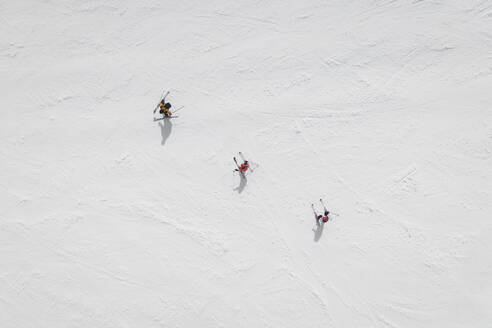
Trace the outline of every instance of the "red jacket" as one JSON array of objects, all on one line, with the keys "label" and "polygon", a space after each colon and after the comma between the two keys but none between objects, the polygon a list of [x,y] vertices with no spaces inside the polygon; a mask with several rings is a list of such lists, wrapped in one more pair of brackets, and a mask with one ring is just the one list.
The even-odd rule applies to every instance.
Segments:
[{"label": "red jacket", "polygon": [[240,169],[239,167],[239,172],[246,172],[248,170],[249,166],[249,162],[245,161],[245,163],[241,164]]}]

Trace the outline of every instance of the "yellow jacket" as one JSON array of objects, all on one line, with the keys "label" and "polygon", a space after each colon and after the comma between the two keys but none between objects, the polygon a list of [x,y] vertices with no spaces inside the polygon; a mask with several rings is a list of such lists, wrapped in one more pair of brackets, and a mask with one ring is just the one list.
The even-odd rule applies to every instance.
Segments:
[{"label": "yellow jacket", "polygon": [[160,112],[164,114],[169,116],[171,115],[171,111],[170,110],[166,108],[164,104],[160,103],[159,105],[160,109]]}]

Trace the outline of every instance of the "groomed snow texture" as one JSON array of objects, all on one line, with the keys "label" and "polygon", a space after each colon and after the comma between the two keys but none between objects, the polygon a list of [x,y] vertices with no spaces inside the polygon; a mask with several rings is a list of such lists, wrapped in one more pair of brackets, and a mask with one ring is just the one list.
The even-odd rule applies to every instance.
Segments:
[{"label": "groomed snow texture", "polygon": [[[2,328],[259,327],[379,327],[384,328],[457,327],[492,327],[492,1],[345,0],[277,1],[37,0],[0,0],[0,324]],[[174,119],[154,121],[152,113],[163,90],[171,90],[167,99],[175,108],[185,106]],[[254,169],[241,181],[232,158],[241,150]],[[318,228],[310,204],[321,212],[320,197],[332,213],[330,221]]]}]

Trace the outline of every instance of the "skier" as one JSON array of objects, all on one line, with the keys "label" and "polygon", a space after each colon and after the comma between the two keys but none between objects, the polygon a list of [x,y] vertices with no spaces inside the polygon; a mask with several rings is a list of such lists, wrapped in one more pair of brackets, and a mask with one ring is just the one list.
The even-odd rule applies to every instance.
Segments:
[{"label": "skier", "polygon": [[[318,214],[314,208],[314,204],[312,204],[312,208],[316,218],[317,222],[318,225],[320,220],[324,221],[322,222],[324,223],[328,222],[329,218],[328,216],[329,212],[323,205],[324,209],[324,215]],[[321,202],[321,199],[320,200]]]},{"label": "skier", "polygon": [[238,168],[233,171],[237,171],[243,174],[250,168],[250,166],[249,162],[245,159],[244,158],[241,152],[239,152],[239,154],[242,158],[243,159],[243,163],[240,165],[238,165],[236,157],[233,157],[234,160]]},{"label": "skier", "polygon": [[330,212],[327,209],[322,200],[321,198],[320,201],[320,202],[323,207],[324,211],[323,222],[327,222],[329,219],[328,215],[329,215]]},{"label": "skier", "polygon": [[154,110],[154,114],[159,107],[160,109],[159,113],[164,115],[164,117],[170,117],[172,114],[170,110],[170,108],[173,106],[168,102],[166,102],[166,98],[169,94],[169,90],[164,96],[160,102],[156,107]]},{"label": "skier", "polygon": [[[248,169],[250,166],[249,162],[246,160],[239,166],[238,164],[238,168],[234,170],[237,171],[241,173],[245,173]],[[237,162],[236,163],[237,165]]]},{"label": "skier", "polygon": [[168,117],[172,115],[170,109],[172,106],[169,102],[165,102],[165,99],[163,99],[158,105],[160,109],[159,113],[165,115],[163,116]]}]

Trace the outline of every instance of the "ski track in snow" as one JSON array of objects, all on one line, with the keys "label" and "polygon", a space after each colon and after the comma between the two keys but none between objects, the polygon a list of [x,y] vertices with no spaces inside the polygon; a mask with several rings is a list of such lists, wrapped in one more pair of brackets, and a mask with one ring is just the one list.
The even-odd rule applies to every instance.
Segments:
[{"label": "ski track in snow", "polygon": [[[489,327],[490,311],[492,264],[487,250],[491,249],[492,131],[492,1],[424,1],[412,0],[271,2],[177,2],[96,0],[89,2],[68,1],[61,3],[28,1],[0,3],[0,81],[3,92],[0,119],[0,316],[2,327],[227,327]],[[163,89],[175,109],[185,106],[176,119],[154,122],[152,112]],[[231,174],[238,150],[253,164],[246,180]],[[317,227],[310,204],[321,212],[320,197],[332,213],[328,224]]]}]

